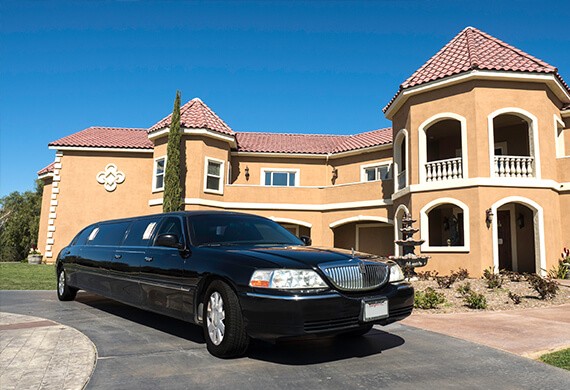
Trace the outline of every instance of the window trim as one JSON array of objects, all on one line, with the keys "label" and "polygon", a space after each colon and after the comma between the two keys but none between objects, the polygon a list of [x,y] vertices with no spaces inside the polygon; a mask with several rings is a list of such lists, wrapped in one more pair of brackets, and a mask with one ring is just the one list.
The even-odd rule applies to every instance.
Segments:
[{"label": "window trim", "polygon": [[428,161],[427,158],[427,147],[428,142],[427,131],[434,125],[441,121],[448,120],[454,120],[460,122],[461,149],[462,151],[462,179],[469,179],[468,158],[467,122],[466,118],[458,114],[451,112],[444,112],[431,116],[418,126],[418,140],[419,146],[418,155],[419,177],[419,183],[422,184],[429,183],[427,180],[425,167]]},{"label": "window trim", "polygon": [[[453,198],[438,198],[426,204],[420,211],[420,235],[425,241],[420,248],[422,252],[436,252],[459,253],[470,253],[470,217],[469,208],[465,203]],[[431,246],[429,242],[429,219],[428,215],[430,211],[439,206],[445,205],[446,204],[450,204],[463,210],[463,220],[464,244],[461,246]]]},{"label": "window trim", "polygon": [[499,109],[491,113],[487,117],[488,138],[489,152],[489,177],[494,178],[499,177],[494,174],[494,142],[495,136],[494,119],[497,117],[505,114],[510,115],[517,116],[526,121],[528,125],[528,130],[529,148],[530,156],[534,158],[534,168],[533,166],[534,179],[541,180],[540,150],[538,130],[538,118],[531,113],[523,109],[516,107],[504,107],[506,108]]},{"label": "window trim", "polygon": [[[300,169],[296,168],[261,168],[260,185],[266,187],[283,187],[287,188],[296,187],[300,187]],[[267,172],[278,173],[295,173],[295,182],[294,186],[287,185],[285,186],[277,186],[270,184],[265,184],[265,176]]]},{"label": "window trim", "polygon": [[[378,182],[388,180],[393,180],[393,162],[391,161],[385,161],[383,162],[379,162],[370,164],[360,165],[361,171],[361,179],[360,177],[361,182]],[[386,179],[367,180],[366,170],[372,168],[379,168],[383,166],[388,166],[388,169],[390,173],[390,178]]]},{"label": "window trim", "polygon": [[[153,193],[158,192],[163,192],[164,190],[166,167],[167,161],[167,157],[168,156],[164,155],[159,157],[154,158],[153,169],[152,187],[152,191]],[[160,160],[164,160],[164,171],[162,175],[163,175],[163,186],[159,188],[157,186],[157,173],[158,161]]]},{"label": "window trim", "polygon": [[[204,193],[210,193],[214,194],[223,195],[224,191],[225,169],[225,161],[215,158],[206,156],[204,162],[205,160],[204,169],[204,176],[203,189]],[[218,178],[219,180],[219,186],[218,190],[212,189],[207,188],[207,180],[209,176],[216,177],[213,175],[208,175],[208,169],[210,161],[217,164],[220,164],[220,174]]]},{"label": "window trim", "polygon": [[[408,137],[408,133],[407,129],[403,128],[396,135],[394,139],[393,146],[393,167],[394,193],[395,193],[404,189],[410,185],[409,178],[409,156]],[[400,189],[399,182],[399,177],[402,172],[405,173],[405,181],[404,185]],[[403,146],[405,156],[402,156],[401,150]],[[402,166],[405,166],[406,169],[402,170]]]}]

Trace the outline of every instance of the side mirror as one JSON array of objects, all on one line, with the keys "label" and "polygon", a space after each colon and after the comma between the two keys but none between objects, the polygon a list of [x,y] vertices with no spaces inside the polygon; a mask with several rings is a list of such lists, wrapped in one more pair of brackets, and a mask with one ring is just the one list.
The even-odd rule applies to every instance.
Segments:
[{"label": "side mirror", "polygon": [[304,244],[306,246],[310,246],[312,245],[312,241],[310,237],[306,236],[301,236],[299,237]]},{"label": "side mirror", "polygon": [[173,234],[162,234],[157,237],[155,244],[155,246],[167,247],[179,249],[184,249],[184,245],[179,242],[178,237],[177,235]]}]

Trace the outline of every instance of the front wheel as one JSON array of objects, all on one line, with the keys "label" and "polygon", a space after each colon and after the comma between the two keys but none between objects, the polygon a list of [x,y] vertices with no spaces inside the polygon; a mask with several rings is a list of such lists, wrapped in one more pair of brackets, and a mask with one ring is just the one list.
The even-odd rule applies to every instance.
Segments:
[{"label": "front wheel", "polygon": [[244,354],[248,347],[249,343],[249,338],[245,331],[241,309],[238,298],[232,289],[224,282],[217,280],[210,284],[206,292],[203,307],[203,327],[208,351],[213,355],[222,358],[227,358],[236,357]]},{"label": "front wheel", "polygon": [[57,293],[59,301],[70,301],[75,299],[78,289],[71,287],[67,284],[67,280],[65,270],[60,266],[57,273]]}]

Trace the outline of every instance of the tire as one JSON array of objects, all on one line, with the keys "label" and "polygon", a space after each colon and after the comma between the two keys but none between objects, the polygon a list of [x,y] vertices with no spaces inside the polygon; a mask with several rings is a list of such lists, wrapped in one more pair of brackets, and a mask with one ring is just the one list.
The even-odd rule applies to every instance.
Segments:
[{"label": "tire", "polygon": [[57,293],[59,301],[70,301],[75,299],[78,289],[71,287],[67,284],[67,279],[65,271],[63,267],[59,267],[57,274]]},{"label": "tire", "polygon": [[344,333],[343,333],[339,336],[343,337],[360,337],[364,335],[370,331],[373,327],[373,324],[368,324],[360,327],[354,330]]},{"label": "tire", "polygon": [[232,289],[224,282],[216,280],[209,285],[206,291],[203,307],[203,329],[208,351],[216,357],[225,358],[237,357],[243,355],[247,349],[249,344],[249,338],[245,331],[245,328],[238,298]]}]

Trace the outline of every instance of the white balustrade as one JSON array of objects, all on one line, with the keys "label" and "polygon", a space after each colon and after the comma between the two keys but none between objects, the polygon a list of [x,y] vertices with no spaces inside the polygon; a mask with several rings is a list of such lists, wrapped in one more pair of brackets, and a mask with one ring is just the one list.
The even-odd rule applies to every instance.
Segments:
[{"label": "white balustrade", "polygon": [[433,161],[425,164],[426,172],[426,181],[429,182],[445,180],[461,179],[463,177],[462,168],[462,157],[449,159]]},{"label": "white balustrade", "polygon": [[517,178],[534,177],[533,166],[534,158],[530,156],[510,156],[503,155],[494,157],[494,175],[500,177],[515,177]]}]

